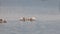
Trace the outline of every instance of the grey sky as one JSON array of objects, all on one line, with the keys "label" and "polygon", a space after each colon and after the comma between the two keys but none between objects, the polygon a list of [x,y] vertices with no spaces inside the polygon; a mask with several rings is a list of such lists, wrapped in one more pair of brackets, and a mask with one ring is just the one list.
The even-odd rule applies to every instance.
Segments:
[{"label": "grey sky", "polygon": [[[2,9],[6,8],[7,11],[7,8],[6,7],[10,7],[8,9],[11,10],[11,11],[9,11],[10,12],[12,11],[12,12],[16,12],[16,11],[14,11],[14,10],[17,10],[17,12],[25,12],[25,13],[32,13],[35,12],[35,15],[37,12],[38,14],[42,12],[42,13],[53,12],[54,13],[54,12],[60,12],[58,10],[59,9],[59,0],[0,0],[0,7],[3,7]],[[18,11],[18,9],[17,8],[21,8],[19,9],[20,11]],[[12,8],[12,7],[15,7],[15,8]],[[22,9],[22,11],[20,9]],[[14,10],[11,9],[14,9]],[[17,7],[17,8],[16,7]],[[23,11],[24,10],[24,11]],[[3,12],[4,12],[4,11]]]},{"label": "grey sky", "polygon": [[53,15],[60,14],[59,9],[59,0],[0,0],[0,15],[3,16],[14,16],[27,15],[33,15],[31,14],[35,15],[39,15],[48,14],[46,15],[50,14]]}]

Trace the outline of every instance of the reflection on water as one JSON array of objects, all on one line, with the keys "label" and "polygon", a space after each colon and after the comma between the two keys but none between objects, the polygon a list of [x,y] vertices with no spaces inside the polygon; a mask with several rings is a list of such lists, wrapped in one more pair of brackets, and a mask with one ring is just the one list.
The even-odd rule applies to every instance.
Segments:
[{"label": "reflection on water", "polygon": [[26,22],[14,21],[8,21],[8,23],[4,23],[0,24],[0,34],[60,34],[60,23],[56,22],[58,23],[54,23],[52,22],[53,23],[49,22],[51,23],[39,21],[31,22]]}]

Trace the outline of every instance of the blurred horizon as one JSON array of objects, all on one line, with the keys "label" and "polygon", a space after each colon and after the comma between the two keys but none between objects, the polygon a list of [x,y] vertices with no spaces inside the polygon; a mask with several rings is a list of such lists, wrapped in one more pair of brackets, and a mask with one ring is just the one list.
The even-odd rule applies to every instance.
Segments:
[{"label": "blurred horizon", "polygon": [[[57,20],[55,19],[60,20],[59,18],[60,16],[60,10],[59,12],[60,5],[59,7],[60,3],[59,5],[60,1],[60,0],[0,0],[0,18],[15,19],[16,19],[20,17],[21,16],[37,16],[39,18],[44,19],[42,20],[47,19],[49,20],[50,18],[51,20],[53,19]],[[47,17],[49,18],[46,18]],[[54,19],[54,17],[55,17],[55,18]]]},{"label": "blurred horizon", "polygon": [[[0,0],[0,19],[2,18],[4,20],[0,20],[0,30],[0,34],[60,34],[60,0]],[[34,17],[32,16],[36,17],[36,20],[34,21],[29,22],[31,21],[23,21],[25,22],[21,21],[20,22],[20,17],[24,17],[22,16],[27,17]],[[3,23],[6,21],[7,21],[7,23]]]}]

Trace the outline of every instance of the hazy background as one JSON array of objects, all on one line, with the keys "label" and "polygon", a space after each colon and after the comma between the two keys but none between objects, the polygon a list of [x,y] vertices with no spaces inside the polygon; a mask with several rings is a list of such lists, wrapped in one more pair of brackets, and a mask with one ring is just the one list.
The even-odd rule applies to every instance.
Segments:
[{"label": "hazy background", "polygon": [[[7,23],[3,23],[2,24],[0,23],[0,34],[60,34],[60,11],[59,10],[60,9],[60,0],[0,0],[0,18],[6,19],[6,20],[9,20],[9,21],[7,21]],[[37,20],[33,22],[21,22],[21,21],[19,21],[19,19],[20,17],[25,16],[25,17],[29,17],[30,16],[31,17],[31,16],[36,16]],[[11,21],[10,20],[11,20]],[[14,20],[14,21],[13,21]]]},{"label": "hazy background", "polygon": [[60,14],[59,7],[60,3],[59,5],[60,0],[0,0],[0,18],[11,19],[19,19],[20,16],[36,16],[42,20],[60,20]]}]

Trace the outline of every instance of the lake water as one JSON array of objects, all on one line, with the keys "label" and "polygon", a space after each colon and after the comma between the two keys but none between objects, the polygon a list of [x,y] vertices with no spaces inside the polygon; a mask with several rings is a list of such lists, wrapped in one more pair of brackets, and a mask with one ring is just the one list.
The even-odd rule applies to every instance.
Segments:
[{"label": "lake water", "polygon": [[45,21],[47,22],[39,21],[31,22],[27,22],[15,21],[9,21],[6,23],[1,23],[0,26],[0,34],[60,34],[60,22],[58,21]]}]

